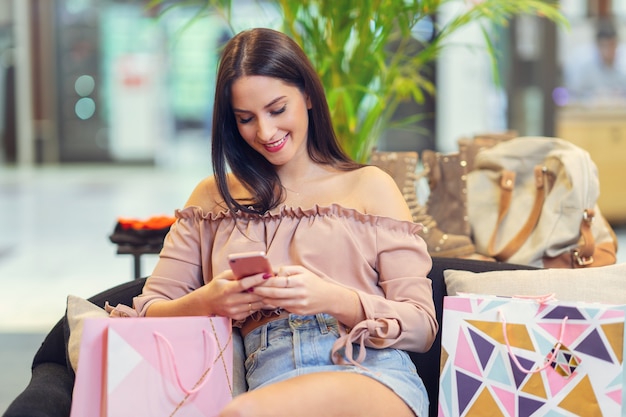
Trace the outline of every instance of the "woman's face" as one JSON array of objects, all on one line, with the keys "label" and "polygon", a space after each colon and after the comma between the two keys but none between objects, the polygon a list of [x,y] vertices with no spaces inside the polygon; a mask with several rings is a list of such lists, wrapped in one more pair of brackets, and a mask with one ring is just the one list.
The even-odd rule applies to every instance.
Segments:
[{"label": "woman's face", "polygon": [[246,142],[275,166],[280,166],[292,160],[294,156],[306,152],[306,144],[308,132],[308,114],[307,110],[311,108],[310,101],[307,96],[296,87],[285,83],[281,80],[265,76],[247,76],[237,79],[232,86],[232,104],[239,132]]}]

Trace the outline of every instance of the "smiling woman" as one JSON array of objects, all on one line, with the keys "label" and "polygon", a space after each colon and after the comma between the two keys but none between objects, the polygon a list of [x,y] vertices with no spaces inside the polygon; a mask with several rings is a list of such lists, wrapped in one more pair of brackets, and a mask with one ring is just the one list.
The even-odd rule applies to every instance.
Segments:
[{"label": "smiling woman", "polygon": [[[232,48],[222,56],[217,78],[213,120],[212,144],[213,162],[217,186],[227,208],[253,213],[263,213],[284,202],[286,189],[295,183],[302,185],[303,181],[291,178],[285,183],[278,175],[296,167],[299,175],[316,175],[322,178],[329,171],[352,171],[363,166],[354,162],[344,153],[334,132],[323,86],[309,59],[295,42],[280,32],[266,29],[243,32],[228,43]],[[244,190],[254,190],[255,196],[251,199],[233,197],[228,186],[227,165]],[[285,164],[295,157],[294,163]]]},{"label": "smiling woman", "polygon": [[[223,411],[220,417],[269,415],[276,416],[375,416],[387,414],[402,417],[427,416],[428,400],[424,385],[406,351],[428,351],[437,331],[431,284],[426,276],[432,264],[417,224],[413,223],[405,199],[390,176],[378,168],[353,162],[342,150],[335,134],[321,81],[302,49],[284,33],[260,28],[237,33],[225,46],[218,69],[212,132],[214,175],[200,182],[187,201],[164,242],[160,260],[133,305],[141,316],[227,316],[241,332],[246,359],[234,364],[246,368],[235,374],[236,392],[242,392]],[[263,250],[275,271],[236,278],[228,263],[228,254]],[[353,355],[353,342],[362,343]]]}]

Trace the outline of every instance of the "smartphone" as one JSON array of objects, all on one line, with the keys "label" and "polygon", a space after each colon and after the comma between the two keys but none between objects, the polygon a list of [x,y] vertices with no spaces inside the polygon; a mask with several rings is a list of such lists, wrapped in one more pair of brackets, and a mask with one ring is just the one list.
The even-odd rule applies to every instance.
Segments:
[{"label": "smartphone", "polygon": [[261,273],[266,273],[273,274],[273,269],[264,251],[257,251],[255,252],[248,252],[232,254],[228,256],[229,265],[237,279]]}]

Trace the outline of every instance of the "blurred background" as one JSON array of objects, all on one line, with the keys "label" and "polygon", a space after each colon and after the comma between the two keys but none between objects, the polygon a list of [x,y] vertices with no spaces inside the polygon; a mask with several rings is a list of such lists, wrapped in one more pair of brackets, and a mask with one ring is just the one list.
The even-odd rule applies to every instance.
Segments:
[{"label": "blurred background", "polygon": [[[87,297],[133,278],[133,257],[119,254],[108,238],[119,217],[145,218],[156,215],[170,215],[183,204],[196,183],[211,173],[210,158],[211,105],[218,51],[230,32],[219,15],[197,15],[194,7],[177,7],[164,14],[146,10],[147,0],[0,0],[0,285],[0,413],[27,384],[31,358],[46,334],[64,312],[67,294]],[[468,27],[437,60],[433,77],[438,94],[418,107],[407,104],[403,112],[425,111],[433,114],[420,133],[400,132],[384,137],[379,149],[454,152],[459,137],[513,129],[521,135],[560,136],[588,149],[599,168],[601,181],[600,207],[625,244],[626,202],[623,179],[626,175],[626,84],[610,87],[580,83],[595,76],[582,72],[607,51],[617,74],[626,74],[626,0],[561,0],[561,9],[571,23],[567,29],[536,16],[518,16],[499,33],[498,52],[500,84],[496,84],[479,28]],[[235,11],[238,27],[269,26],[279,16],[261,1],[237,0]],[[597,33],[604,18],[610,18],[616,33],[614,47],[597,43]],[[142,274],[149,274],[157,255],[145,255],[141,261]],[[617,254],[625,262],[624,249]]]}]

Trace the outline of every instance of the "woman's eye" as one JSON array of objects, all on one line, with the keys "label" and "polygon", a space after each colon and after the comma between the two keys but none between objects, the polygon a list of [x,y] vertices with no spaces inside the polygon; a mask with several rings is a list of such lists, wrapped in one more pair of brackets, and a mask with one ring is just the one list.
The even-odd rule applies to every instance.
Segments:
[{"label": "woman's eye", "polygon": [[283,106],[283,107],[277,110],[271,111],[270,114],[274,115],[278,115],[282,113],[286,110],[286,105]]},{"label": "woman's eye", "polygon": [[[274,116],[282,114],[286,109],[286,105],[285,105],[279,109],[270,111],[270,115]],[[252,121],[253,117],[252,116],[247,118],[239,117],[238,119],[238,123],[241,124],[246,124]]]}]

